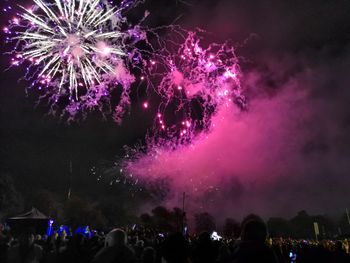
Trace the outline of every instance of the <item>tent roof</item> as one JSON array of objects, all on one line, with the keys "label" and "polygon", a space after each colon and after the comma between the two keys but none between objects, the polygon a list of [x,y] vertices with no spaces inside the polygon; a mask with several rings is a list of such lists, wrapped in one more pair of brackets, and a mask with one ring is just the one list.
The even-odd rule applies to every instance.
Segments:
[{"label": "tent roof", "polygon": [[21,219],[50,219],[47,216],[42,213],[37,209],[33,207],[30,211],[23,214],[22,214],[9,218],[10,220]]}]

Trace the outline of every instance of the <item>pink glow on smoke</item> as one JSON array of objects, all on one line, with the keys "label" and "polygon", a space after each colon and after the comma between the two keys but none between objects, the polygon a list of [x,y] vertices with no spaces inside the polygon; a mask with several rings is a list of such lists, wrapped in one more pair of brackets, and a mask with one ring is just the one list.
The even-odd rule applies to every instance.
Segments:
[{"label": "pink glow on smoke", "polygon": [[[175,150],[158,147],[153,149],[133,162],[129,163],[129,170],[141,180],[150,181],[162,178],[169,178],[171,182],[171,192],[167,201],[170,206],[178,204],[177,195],[185,191],[192,200],[188,206],[198,210],[203,205],[207,211],[216,210],[215,205],[211,206],[203,196],[210,191],[217,192],[218,199],[212,203],[220,203],[221,210],[225,205],[232,207],[233,200],[228,196],[221,196],[220,191],[227,191],[233,179],[240,183],[244,189],[251,189],[249,193],[245,192],[239,199],[245,203],[250,203],[246,210],[241,209],[240,213],[256,211],[257,206],[263,214],[266,203],[266,198],[262,196],[261,191],[275,181],[288,175],[295,169],[294,164],[300,163],[299,150],[305,135],[304,131],[297,132],[297,127],[304,121],[310,117],[308,107],[303,106],[302,102],[306,96],[305,92],[297,91],[291,92],[295,84],[291,83],[290,87],[273,99],[265,98],[252,101],[248,112],[242,112],[233,104],[228,106],[224,104],[213,118],[211,130],[195,138],[190,145],[180,147]],[[301,104],[297,110],[292,109],[295,104]]]},{"label": "pink glow on smoke", "polygon": [[127,86],[129,86],[135,81],[135,77],[131,74],[122,62],[121,60],[119,64],[118,62],[115,68],[114,75],[114,76],[120,84]]},{"label": "pink glow on smoke", "polygon": [[283,158],[289,156],[285,152],[284,144],[279,143],[282,140],[287,139],[288,135],[287,127],[288,121],[280,118],[279,114],[268,110],[270,106],[268,101],[258,103],[253,107],[252,112],[246,113],[241,113],[232,107],[223,107],[219,113],[213,118],[211,132],[203,134],[197,138],[188,146],[182,146],[178,150],[172,151],[160,148],[155,149],[156,154],[149,156],[145,156],[132,165],[132,170],[143,177],[150,178],[168,177],[172,179],[175,186],[183,189],[190,188],[194,190],[204,191],[213,184],[216,184],[222,176],[231,176],[236,174],[240,174],[243,181],[248,181],[257,179],[257,174],[265,174],[264,178],[268,180],[271,175],[273,163],[274,168]]},{"label": "pink glow on smoke", "polygon": [[202,90],[204,85],[201,83],[198,83],[194,84],[189,84],[185,86],[185,90],[187,95],[190,97],[195,95]]},{"label": "pink glow on smoke", "polygon": [[173,70],[172,72],[173,82],[174,84],[179,86],[180,85],[183,83],[184,78],[183,74],[179,71],[177,70]]}]

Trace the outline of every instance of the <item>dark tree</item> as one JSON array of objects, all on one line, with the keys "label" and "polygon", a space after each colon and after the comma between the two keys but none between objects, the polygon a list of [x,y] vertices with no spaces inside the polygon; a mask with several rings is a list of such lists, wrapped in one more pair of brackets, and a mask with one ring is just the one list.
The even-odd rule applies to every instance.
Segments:
[{"label": "dark tree", "polygon": [[312,217],[308,215],[306,211],[302,210],[303,211],[298,212],[297,216],[296,216],[290,220],[290,222],[292,229],[293,237],[298,238],[314,238],[313,222],[314,222]]},{"label": "dark tree", "polygon": [[291,227],[289,223],[286,219],[278,217],[272,217],[274,218],[270,218],[267,222],[268,230],[271,237],[290,237],[292,233],[291,232]]},{"label": "dark tree", "polygon": [[154,224],[153,219],[150,214],[146,213],[142,214],[141,214],[140,218],[141,222],[144,226],[148,228],[150,227],[154,227]]},{"label": "dark tree", "polygon": [[22,198],[20,194],[16,189],[14,182],[11,176],[7,174],[0,174],[0,220],[6,218],[7,216],[12,215],[19,212],[23,209],[23,202]]},{"label": "dark tree", "polygon": [[172,225],[175,230],[176,231],[181,232],[182,230],[182,224],[185,216],[182,210],[182,209],[176,207],[172,209],[171,215]]},{"label": "dark tree", "polygon": [[75,228],[78,226],[85,226],[85,225],[94,227],[99,228],[103,228],[106,223],[106,218],[102,215],[101,211],[97,209],[96,204],[93,204],[85,200],[78,197],[73,197],[65,203],[63,216],[64,220],[64,223]]},{"label": "dark tree", "polygon": [[58,201],[58,199],[54,193],[48,190],[44,189],[36,189],[33,193],[30,199],[32,199],[26,203],[30,202],[31,204],[30,206],[36,207],[38,209],[46,215],[50,217],[51,218],[57,218],[59,213],[61,213],[61,212],[63,208],[63,204]]},{"label": "dark tree", "polygon": [[329,238],[333,237],[334,233],[336,233],[336,226],[332,219],[324,215],[318,215],[313,217],[313,221],[318,223],[319,227],[320,235],[322,238]]},{"label": "dark tree", "polygon": [[225,237],[231,238],[235,238],[235,239],[239,237],[240,233],[240,225],[235,219],[231,218],[227,218],[224,223],[223,229],[223,233]]},{"label": "dark tree", "polygon": [[194,218],[195,220],[195,230],[198,234],[204,231],[211,232],[215,230],[216,226],[214,217],[210,214],[206,212],[203,213],[195,214]]},{"label": "dark tree", "polygon": [[171,213],[166,207],[162,206],[158,206],[152,210],[153,218],[153,220],[155,227],[164,232],[171,232],[174,230],[172,225],[171,222],[172,217]]},{"label": "dark tree", "polygon": [[338,222],[338,233],[342,236],[350,236],[350,223],[348,217],[346,213],[344,213],[340,218]]}]

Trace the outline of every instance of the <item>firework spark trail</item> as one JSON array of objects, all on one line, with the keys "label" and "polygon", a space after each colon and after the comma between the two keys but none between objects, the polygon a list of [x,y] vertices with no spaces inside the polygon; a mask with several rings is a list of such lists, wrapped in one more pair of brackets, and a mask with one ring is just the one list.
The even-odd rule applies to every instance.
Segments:
[{"label": "firework spark trail", "polygon": [[[189,32],[177,26],[166,26],[153,29],[142,27],[138,24],[133,27],[129,26],[122,12],[134,7],[144,1],[122,1],[118,7],[113,7],[111,2],[104,0],[55,0],[51,2],[40,0],[33,0],[35,4],[32,8],[21,7],[22,12],[12,19],[11,26],[3,29],[9,35],[8,40],[16,42],[11,65],[16,66],[23,64],[27,65],[26,80],[32,81],[31,87],[37,87],[41,92],[39,102],[46,100],[51,107],[51,113],[68,116],[68,120],[74,120],[79,113],[99,109],[103,114],[113,112],[115,121],[121,122],[125,109],[131,104],[130,95],[131,86],[136,80],[134,75],[136,68],[142,84],[162,98],[156,118],[157,128],[168,137],[179,137],[187,138],[199,127],[206,128],[210,122],[210,117],[216,110],[218,106],[238,101],[243,102],[240,92],[239,69],[233,47],[227,44],[212,44],[205,48],[201,47],[198,32]],[[169,105],[177,101],[177,112],[182,112],[183,118],[180,122],[182,126],[181,131],[177,134],[178,127],[167,123],[163,115]],[[193,119],[193,103],[199,101],[205,117]],[[161,38],[157,31],[167,29],[176,37],[168,41]],[[113,110],[110,104],[112,93],[116,90],[120,97],[118,103]],[[153,34],[157,48],[148,41],[148,34]],[[147,109],[150,105],[147,101],[142,104]],[[149,14],[147,11],[140,23],[146,19]],[[141,42],[145,43],[142,48],[135,46]]]},{"label": "firework spark trail", "polygon": [[[239,112],[247,107],[241,86],[241,73],[234,47],[227,42],[222,44],[214,43],[204,46],[202,36],[207,33],[199,31],[187,31],[177,26],[169,26],[148,30],[149,34],[154,34],[157,44],[153,44],[153,59],[147,62],[147,76],[141,76],[141,80],[145,81],[154,80],[146,85],[151,88],[151,93],[156,93],[160,103],[154,105],[152,100],[141,103],[146,113],[153,105],[156,113],[154,126],[146,138],[146,143],[130,146],[125,146],[125,155],[106,168],[102,168],[97,180],[103,178],[111,184],[131,182],[135,191],[143,191],[144,187],[152,189],[160,185],[167,187],[169,178],[171,183],[175,184],[192,191],[207,190],[216,182],[210,177],[204,179],[199,168],[195,176],[186,177],[187,169],[181,169],[195,159],[191,153],[197,153],[198,144],[210,143],[210,135],[217,133],[217,129],[221,130],[222,122],[227,123],[220,118],[229,118],[233,112]],[[169,32],[170,38],[164,37],[160,30],[165,30]],[[193,104],[200,104],[200,109],[194,109]],[[202,114],[198,117],[194,112],[199,110]]]},{"label": "firework spark trail", "polygon": [[[120,182],[122,177],[134,181],[136,185],[154,186],[154,182],[165,183],[161,180],[168,179],[167,175],[171,174],[171,180],[177,183],[179,178],[185,178],[185,174],[176,175],[188,161],[186,157],[198,144],[204,142],[221,127],[222,118],[228,117],[233,112],[239,112],[247,106],[240,83],[241,73],[234,47],[228,43],[203,45],[200,31],[189,32],[176,26],[167,28],[171,33],[170,39],[158,38],[160,48],[155,52],[156,56],[147,69],[150,77],[159,81],[151,84],[153,90],[161,99],[156,112],[154,127],[146,139],[146,144],[129,147],[125,147],[126,155],[115,163],[114,171],[110,167],[105,175],[110,178],[111,173],[115,175],[111,182]],[[199,176],[186,178],[184,184],[195,189],[210,187],[210,179]],[[152,105],[147,101],[143,103],[145,111]],[[200,109],[195,109],[194,104],[200,105]],[[195,111],[200,111],[199,117],[195,115]],[[169,169],[174,173],[167,173]],[[172,157],[177,155],[177,159]]]},{"label": "firework spark trail", "polygon": [[122,16],[122,12],[138,5],[141,1],[122,1],[119,7],[113,7],[111,2],[103,0],[56,0],[49,2],[41,0],[33,0],[35,5],[30,8],[20,6],[21,10],[11,21],[11,25],[3,29],[8,36],[7,40],[16,42],[15,49],[10,53],[14,55],[11,62],[12,66],[27,65],[27,71],[24,78],[32,83],[31,87],[36,87],[43,92],[40,101],[46,99],[51,106],[51,112],[55,113],[59,109],[58,104],[68,98],[66,105],[62,111],[62,115],[68,114],[68,120],[73,120],[78,113],[97,108],[104,112],[106,103],[108,105],[110,94],[116,88],[122,86],[121,99],[115,109],[114,114],[116,121],[120,121],[125,109],[130,103],[129,94],[131,85],[135,80],[130,68],[141,69],[142,61],[140,52],[135,52],[135,44],[144,40],[145,34],[139,26],[122,31],[122,27],[126,25],[126,18]]},{"label": "firework spark trail", "polygon": [[[171,35],[168,40],[160,39],[158,45],[162,48],[156,52],[156,58],[150,65],[150,76],[160,75],[160,81],[153,88],[161,99],[155,118],[155,126],[153,130],[153,135],[149,136],[148,144],[152,147],[158,144],[164,146],[165,144],[169,146],[191,141],[195,135],[210,128],[212,118],[220,108],[235,104],[242,108],[246,107],[246,102],[242,92],[240,80],[240,70],[234,47],[228,43],[219,44],[213,43],[203,47],[201,35],[205,34],[200,31],[188,31],[176,26],[170,28]],[[169,108],[176,108],[169,116]],[[143,107],[148,109],[149,103],[145,102]]]},{"label": "firework spark trail", "polygon": [[[245,102],[240,83],[241,74],[234,48],[229,42],[221,44],[214,43],[207,45],[203,43],[204,31],[188,31],[176,26],[167,26],[151,29],[137,25],[133,27],[128,26],[122,14],[122,10],[131,8],[142,1],[123,1],[119,7],[113,7],[110,2],[97,0],[56,0],[50,4],[40,0],[34,0],[35,6],[29,9],[22,8],[23,12],[13,19],[11,27],[4,28],[5,33],[10,34],[9,40],[15,40],[16,44],[12,66],[29,63],[25,79],[32,80],[32,87],[36,86],[44,92],[40,99],[47,99],[54,114],[62,104],[62,100],[69,98],[62,111],[72,121],[78,113],[98,108],[102,113],[113,111],[116,122],[121,121],[126,107],[131,104],[130,97],[131,85],[139,79],[142,86],[159,97],[160,104],[156,106],[155,125],[146,139],[146,150],[151,158],[157,158],[158,153],[188,145],[197,137],[201,137],[214,129],[212,121],[219,111],[237,106],[244,108]],[[119,87],[120,99],[114,110],[105,107],[110,105],[112,92]],[[141,103],[145,110],[151,107],[151,101],[145,101]],[[130,157],[142,155],[142,151],[136,150]],[[129,176],[133,176],[129,169],[123,169]],[[168,32],[169,37],[164,37],[162,31]],[[147,11],[140,23],[149,15]],[[126,157],[125,166],[129,164]],[[140,49],[139,42],[144,44]],[[155,43],[148,42],[152,38]]]}]

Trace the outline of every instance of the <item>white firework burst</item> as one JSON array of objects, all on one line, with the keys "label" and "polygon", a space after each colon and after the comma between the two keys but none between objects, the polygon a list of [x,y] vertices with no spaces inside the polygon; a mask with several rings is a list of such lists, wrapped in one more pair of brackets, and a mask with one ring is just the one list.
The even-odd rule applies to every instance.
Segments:
[{"label": "white firework burst", "polygon": [[[97,106],[102,99],[110,94],[111,84],[119,84],[123,86],[121,101],[117,107],[119,116],[129,101],[128,95],[130,86],[134,79],[127,66],[130,54],[130,47],[125,44],[127,40],[141,33],[131,29],[122,31],[121,27],[126,24],[126,19],[121,15],[122,9],[132,5],[133,1],[122,1],[120,8],[114,7],[106,0],[52,0],[48,2],[41,0],[33,0],[35,4],[31,9],[20,6],[23,11],[18,14],[18,18],[13,18],[11,30],[6,27],[8,33],[15,29],[15,34],[11,39],[17,41],[16,47],[14,51],[15,56],[12,60],[12,65],[19,65],[24,62],[29,62],[25,79],[34,81],[32,86],[38,86],[44,93],[43,97],[48,98],[53,106],[61,97],[69,95],[69,102],[63,111],[73,116],[84,107],[90,109]],[[135,42],[141,40],[139,36]]]},{"label": "white firework burst", "polygon": [[[112,8],[105,2],[101,4],[101,0],[85,0],[81,1],[69,0],[64,1],[60,0],[55,0],[55,4],[48,4],[41,0],[34,0],[38,10],[28,9],[23,8],[25,12],[22,16],[23,19],[29,22],[31,26],[24,32],[19,33],[18,39],[27,42],[23,47],[22,54],[23,58],[33,61],[37,64],[41,64],[45,65],[38,75],[38,77],[44,77],[48,82],[59,75],[61,79],[59,86],[61,90],[63,85],[69,84],[69,90],[74,90],[77,95],[77,86],[82,85],[81,80],[88,87],[102,82],[101,76],[105,74],[113,74],[115,67],[115,60],[125,54],[121,46],[121,40],[123,35],[119,30],[119,25],[118,10]],[[37,15],[35,11],[41,11],[41,15]]]}]

